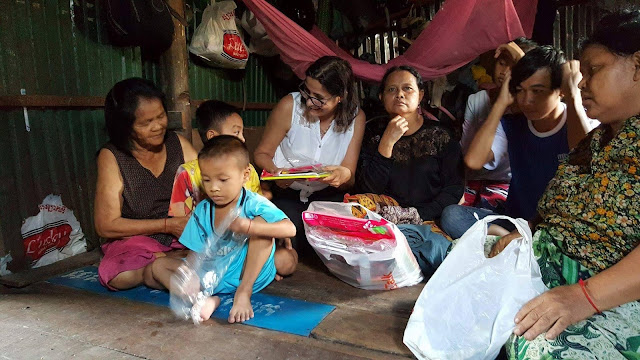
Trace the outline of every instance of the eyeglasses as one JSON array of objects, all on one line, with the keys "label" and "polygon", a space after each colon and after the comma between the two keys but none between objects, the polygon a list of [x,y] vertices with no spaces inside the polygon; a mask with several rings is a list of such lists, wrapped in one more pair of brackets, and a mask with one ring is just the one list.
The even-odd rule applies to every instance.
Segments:
[{"label": "eyeglasses", "polygon": [[303,81],[299,86],[298,88],[300,92],[300,93],[305,100],[309,99],[314,107],[320,108],[324,106],[328,101],[334,97],[335,97],[335,95],[323,100],[315,97],[311,96],[307,87],[306,86],[305,82]]}]

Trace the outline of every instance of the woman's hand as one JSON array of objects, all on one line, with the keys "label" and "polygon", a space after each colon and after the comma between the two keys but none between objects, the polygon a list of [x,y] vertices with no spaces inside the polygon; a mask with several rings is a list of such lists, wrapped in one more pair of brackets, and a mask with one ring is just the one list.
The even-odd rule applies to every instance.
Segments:
[{"label": "woman's hand", "polygon": [[178,238],[181,236],[184,229],[189,219],[189,216],[182,216],[178,217],[166,218],[166,232],[173,235]]},{"label": "woman's hand", "polygon": [[492,248],[492,249],[489,254],[489,258],[495,257],[497,255],[505,249],[509,244],[512,240],[522,237],[522,235],[516,230],[515,230],[510,233],[502,237],[496,242]]},{"label": "woman's hand", "polygon": [[532,340],[542,333],[547,332],[545,338],[549,340],[554,339],[569,326],[594,315],[595,311],[586,298],[578,284],[561,286],[552,289],[538,296],[527,303],[522,308],[516,315],[515,322],[517,325],[513,333],[518,336],[523,335],[525,339]]},{"label": "woman's hand", "polygon": [[511,71],[507,70],[505,74],[504,80],[502,85],[497,99],[496,100],[496,104],[500,104],[505,107],[511,106],[514,102],[514,96],[510,93],[509,89],[509,85],[511,78]]},{"label": "woman's hand", "polygon": [[322,169],[332,173],[328,176],[319,180],[320,181],[329,185],[337,188],[345,183],[350,180],[351,176],[351,170],[343,166],[327,166]]},{"label": "woman's hand", "polygon": [[393,147],[395,144],[409,129],[408,121],[404,117],[397,115],[390,121],[385,130],[380,141],[378,149],[381,155],[385,157],[390,158],[392,154]]},{"label": "woman's hand", "polygon": [[404,117],[397,115],[390,121],[385,130],[382,137],[381,142],[388,142],[392,145],[396,143],[409,129],[408,121]]}]

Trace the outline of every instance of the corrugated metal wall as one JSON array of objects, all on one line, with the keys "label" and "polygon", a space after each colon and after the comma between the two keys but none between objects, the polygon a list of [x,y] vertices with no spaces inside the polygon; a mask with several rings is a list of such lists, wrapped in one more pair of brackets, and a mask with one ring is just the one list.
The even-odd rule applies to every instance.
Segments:
[{"label": "corrugated metal wall", "polygon": [[[256,57],[250,56],[245,70],[237,74],[238,70],[233,71],[196,66],[189,66],[189,85],[192,99],[215,99],[232,102],[250,102],[273,103],[279,101],[273,87]],[[254,111],[250,110],[241,112],[245,126],[263,126],[269,114],[269,111]]]},{"label": "corrugated metal wall", "polygon": [[556,19],[554,23],[554,46],[563,50],[568,59],[579,59],[579,41],[592,33],[594,27],[600,18],[604,15],[602,10],[593,4],[587,4],[567,6],[560,7],[557,12]]},{"label": "corrugated metal wall", "polygon": [[[0,8],[0,95],[56,95],[103,96],[116,81],[133,76],[141,76],[140,50],[133,48],[118,49],[105,44],[105,31],[100,25],[100,12],[95,1],[19,0],[1,0]],[[92,217],[92,212],[95,183],[95,153],[106,140],[102,110],[50,110],[31,109],[23,110],[0,111],[0,214],[0,233],[5,245],[5,252],[21,253],[20,228],[23,219],[38,212],[37,206],[48,193],[61,194],[64,204],[73,209],[92,245],[96,245]]]},{"label": "corrugated metal wall", "polygon": [[[382,33],[371,35],[366,37],[360,47],[355,51],[355,55],[359,57],[366,53],[373,54],[377,64],[385,64],[396,57],[400,55],[399,47],[398,43],[399,39],[396,31],[388,31]],[[431,21],[437,12],[441,7],[445,0],[434,0],[434,1],[419,7],[413,8],[407,16],[414,17],[419,17]],[[393,26],[396,26],[396,21],[393,21]]]},{"label": "corrugated metal wall", "polygon": [[[143,76],[143,66],[139,48],[118,48],[108,45],[98,0],[0,0],[0,95],[18,95],[22,92],[31,95],[104,96],[115,82],[128,77]],[[74,211],[92,245],[97,244],[92,218],[93,201],[96,175],[95,153],[106,140],[102,110],[67,109],[63,110],[27,109],[30,132],[26,129],[25,114],[22,109],[9,110],[5,109],[0,112],[0,255],[10,252],[17,254],[21,253],[20,228],[23,219],[38,213],[37,206],[48,193],[61,194],[64,203]],[[237,79],[228,77],[224,70],[190,66],[189,72],[192,99],[216,98],[229,101],[244,101],[243,84],[248,102],[277,102],[272,87],[256,59],[251,57],[246,72],[240,73]],[[269,112],[263,111],[247,111],[243,115],[249,125],[263,125]]]}]

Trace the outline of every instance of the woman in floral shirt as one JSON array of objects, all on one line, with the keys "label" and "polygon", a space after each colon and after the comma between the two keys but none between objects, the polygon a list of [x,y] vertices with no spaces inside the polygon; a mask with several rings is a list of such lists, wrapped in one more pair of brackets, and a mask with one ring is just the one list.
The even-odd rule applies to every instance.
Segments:
[{"label": "woman in floral shirt", "polygon": [[[603,124],[595,129],[571,152],[567,161],[561,165],[537,206],[541,221],[536,228],[533,246],[545,283],[551,290],[535,298],[525,305],[516,316],[514,334],[506,345],[510,359],[640,359],[640,229],[640,202],[636,199],[640,191],[640,67],[640,11],[627,11],[608,15],[602,19],[591,38],[584,42],[580,64],[583,77],[579,84],[584,105],[590,118],[597,118]],[[492,253],[500,252],[517,234],[510,234],[500,239]]]}]

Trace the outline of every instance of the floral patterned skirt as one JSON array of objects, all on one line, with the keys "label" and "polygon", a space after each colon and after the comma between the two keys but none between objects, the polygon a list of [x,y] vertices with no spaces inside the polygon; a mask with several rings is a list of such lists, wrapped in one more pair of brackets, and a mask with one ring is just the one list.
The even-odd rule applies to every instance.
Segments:
[{"label": "floral patterned skirt", "polygon": [[[512,335],[505,345],[509,359],[632,359],[640,359],[640,301],[633,301],[596,315],[570,326],[554,340],[545,340],[544,333],[531,341]],[[543,282],[550,288],[577,283],[580,278],[586,279],[595,274],[577,262],[562,254],[555,241],[545,230],[539,230],[534,235],[533,244],[534,252],[541,270]]]}]

